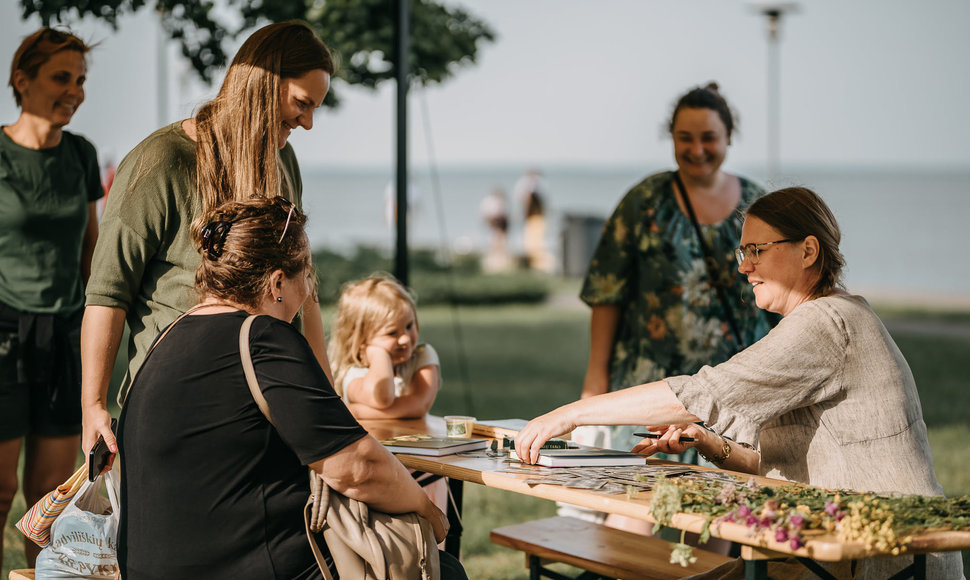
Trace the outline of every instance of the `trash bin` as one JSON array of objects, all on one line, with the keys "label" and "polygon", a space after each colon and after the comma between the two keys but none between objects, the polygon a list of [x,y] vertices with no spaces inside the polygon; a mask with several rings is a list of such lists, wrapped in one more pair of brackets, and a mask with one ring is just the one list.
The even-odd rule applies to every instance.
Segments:
[{"label": "trash bin", "polygon": [[575,214],[564,214],[561,231],[562,254],[562,273],[564,277],[581,277],[585,275],[592,256],[600,239],[606,219],[598,216]]}]

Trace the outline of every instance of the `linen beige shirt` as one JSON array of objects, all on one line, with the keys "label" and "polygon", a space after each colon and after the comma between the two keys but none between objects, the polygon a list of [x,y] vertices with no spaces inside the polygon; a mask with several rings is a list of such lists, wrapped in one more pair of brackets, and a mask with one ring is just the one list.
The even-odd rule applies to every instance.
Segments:
[{"label": "linen beige shirt", "polygon": [[[761,451],[761,475],[834,489],[931,495],[941,495],[943,491],[936,479],[916,385],[910,368],[881,321],[861,296],[840,295],[815,299],[798,306],[762,339],[720,365],[704,367],[694,376],[669,377],[666,381],[687,410],[724,435],[754,445]],[[942,558],[929,558],[928,575],[934,578],[959,578],[959,553]],[[868,563],[861,577],[879,577],[878,569],[892,563],[883,559],[876,565]]]}]

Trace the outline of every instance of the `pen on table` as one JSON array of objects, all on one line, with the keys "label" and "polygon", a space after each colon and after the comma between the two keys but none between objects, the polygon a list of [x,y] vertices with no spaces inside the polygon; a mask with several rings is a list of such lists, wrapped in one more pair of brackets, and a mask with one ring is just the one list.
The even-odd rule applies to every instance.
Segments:
[{"label": "pen on table", "polygon": [[[637,432],[632,434],[634,435],[632,436],[649,438],[653,439],[657,439],[662,438],[660,434],[651,433],[643,432]],[[680,437],[679,440],[681,442],[694,442],[696,438],[690,437]]]}]

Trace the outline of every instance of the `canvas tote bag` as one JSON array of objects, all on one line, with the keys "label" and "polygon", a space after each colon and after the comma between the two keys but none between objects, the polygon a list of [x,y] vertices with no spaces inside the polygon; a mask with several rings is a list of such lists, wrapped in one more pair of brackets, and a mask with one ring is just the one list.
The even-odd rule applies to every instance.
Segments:
[{"label": "canvas tote bag", "polygon": [[[347,580],[440,580],[440,562],[432,526],[429,522],[414,512],[403,514],[389,514],[370,509],[365,503],[347,497],[331,489],[317,473],[309,469],[311,492],[304,510],[304,519],[309,543],[322,573],[327,580],[334,580],[313,534],[321,532],[341,578]],[[257,315],[250,315],[240,329],[239,344],[243,367],[252,396],[266,419],[273,424],[269,409],[258,385],[249,347],[250,326]]]}]

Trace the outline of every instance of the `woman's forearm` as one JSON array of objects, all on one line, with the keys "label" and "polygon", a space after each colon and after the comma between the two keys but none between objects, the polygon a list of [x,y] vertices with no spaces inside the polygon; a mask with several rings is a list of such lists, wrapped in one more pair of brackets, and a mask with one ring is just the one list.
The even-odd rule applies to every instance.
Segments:
[{"label": "woman's forearm", "polygon": [[328,359],[326,343],[321,311],[318,303],[314,294],[311,294],[304,303],[303,308],[303,316],[304,336],[307,340],[318,362],[332,385],[334,381],[332,370]]},{"label": "woman's forearm", "polygon": [[82,423],[82,449],[85,453],[93,447],[99,435],[104,437],[109,446],[115,449],[115,439],[110,430],[110,417],[107,410],[107,394],[113,368],[123,334],[126,312],[120,308],[104,306],[86,306],[82,320],[81,339],[82,383],[81,388]]},{"label": "woman's forearm", "polygon": [[363,502],[375,509],[389,513],[419,512],[423,515],[431,502],[404,466],[377,440],[368,435],[333,455],[311,465],[333,489],[346,496]]},{"label": "woman's forearm", "polygon": [[608,304],[592,306],[590,325],[590,352],[581,397],[585,398],[608,392],[609,388],[609,361],[612,351],[617,327],[619,323],[620,309],[619,305]]},{"label": "woman's forearm", "polygon": [[676,424],[700,421],[697,417],[689,413],[664,380],[651,383],[640,385],[575,402],[566,407],[574,407],[571,411],[574,419],[578,425],[643,425]]},{"label": "woman's forearm", "polygon": [[[733,471],[754,474],[758,474],[760,467],[760,453],[756,450],[745,447],[736,442],[719,435],[706,429],[698,429],[703,433],[695,447],[703,456],[720,468]],[[719,459],[726,455],[727,459]]]},{"label": "woman's forearm", "polygon": [[659,425],[692,423],[700,420],[686,410],[665,381],[658,381],[588,398],[565,405],[532,420],[517,435],[515,445],[517,450],[530,450],[528,462],[536,462],[542,444],[552,438],[570,432],[577,427],[585,425]]},{"label": "woman's forearm", "polygon": [[98,406],[103,408],[107,407],[107,393],[113,368],[123,334],[126,312],[120,308],[104,306],[87,306],[83,315],[81,335],[82,385],[82,407]]}]

